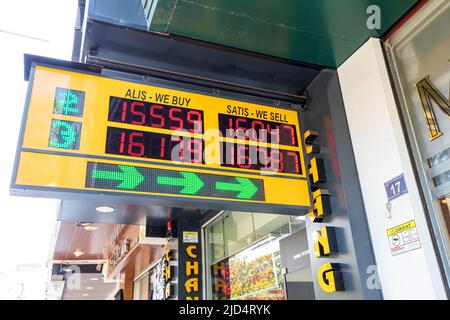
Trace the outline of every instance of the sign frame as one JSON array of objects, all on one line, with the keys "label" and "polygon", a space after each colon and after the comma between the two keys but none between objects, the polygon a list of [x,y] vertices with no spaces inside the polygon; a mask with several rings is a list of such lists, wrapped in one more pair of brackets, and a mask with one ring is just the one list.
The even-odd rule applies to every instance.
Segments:
[{"label": "sign frame", "polygon": [[[195,199],[195,206],[189,205],[192,200],[175,196],[158,196],[141,194],[137,196],[130,192],[111,192],[103,190],[84,190],[69,188],[58,188],[17,184],[18,169],[21,153],[26,151],[53,154],[55,152],[22,148],[33,85],[31,81],[28,86],[21,126],[15,157],[13,173],[10,186],[10,194],[18,196],[26,196],[78,200],[98,199],[98,195],[102,195],[106,203],[110,201],[117,202],[117,198],[121,202],[145,204],[151,199],[151,205],[170,207],[182,207],[229,210],[240,210],[294,214],[299,214],[307,212],[309,206],[297,206],[259,202],[251,202],[234,200],[230,202],[213,199]],[[142,77],[142,81],[136,79],[137,75],[133,74],[122,73],[120,77],[108,75],[105,71],[94,66],[92,68],[84,64],[72,63],[50,59],[44,61],[40,57],[39,61],[30,61],[30,70],[24,73],[29,75],[28,81],[33,80],[37,66],[52,68],[134,83],[142,85],[148,85],[203,95],[216,96],[215,91],[209,88],[191,84],[181,84],[174,81],[158,79],[152,79],[151,84]],[[230,99],[257,104],[273,108],[290,109],[287,102],[275,102],[266,98],[230,91],[220,91],[220,98]],[[299,115],[297,113],[298,129],[299,134],[298,140],[305,171],[307,166],[304,161],[305,150],[302,141],[302,129]],[[275,178],[301,180],[306,182],[307,190],[309,190],[309,182],[307,178],[294,178],[287,176],[272,176]],[[251,174],[225,168],[219,171],[229,171],[239,175]],[[124,160],[130,163],[138,163],[139,159]],[[95,157],[93,161],[102,161],[101,157]],[[81,155],[66,153],[67,155],[79,157]],[[258,176],[260,171],[256,171],[252,176]],[[311,196],[308,191],[309,204],[311,202]],[[163,163],[167,167],[171,167],[169,163]],[[129,74],[130,79],[122,77]]]}]

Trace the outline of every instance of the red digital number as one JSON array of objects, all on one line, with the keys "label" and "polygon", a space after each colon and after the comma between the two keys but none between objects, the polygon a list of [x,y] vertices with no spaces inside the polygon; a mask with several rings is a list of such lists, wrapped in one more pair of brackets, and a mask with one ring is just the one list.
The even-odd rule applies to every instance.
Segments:
[{"label": "red digital number", "polygon": [[160,155],[160,158],[163,159],[164,159],[165,151],[165,147],[166,139],[165,137],[161,137]]},{"label": "red digital number", "polygon": [[139,132],[132,132],[129,136],[128,150],[128,154],[132,156],[138,157],[142,157],[143,156],[145,152],[145,148],[143,142],[142,144],[143,137],[143,133]]},{"label": "red digital number", "polygon": [[119,151],[120,154],[124,154],[124,149],[126,134],[126,132],[122,132],[120,136],[120,140]]},{"label": "red digital number", "polygon": [[[163,107],[162,105],[151,105],[150,108],[150,116],[152,117],[150,125],[153,127],[159,128],[163,128],[164,126],[164,118],[163,116],[164,115],[155,113],[155,110],[160,110],[162,114]],[[159,122],[154,122],[155,119],[160,121]]]},{"label": "red digital number", "polygon": [[126,122],[127,110],[127,101],[123,101],[122,108],[121,116],[121,120],[122,122]]},{"label": "red digital number", "polygon": [[296,152],[288,151],[286,154],[286,163],[288,160],[287,158],[289,157],[293,158],[293,162],[295,167],[295,173],[300,173],[299,160],[298,154]]},{"label": "red digital number", "polygon": [[236,129],[235,134],[236,138],[243,139],[248,139],[248,136],[246,135],[247,125],[247,119],[243,118],[240,118],[236,119]]},{"label": "red digital number", "polygon": [[271,164],[270,169],[275,172],[283,172],[284,167],[283,164],[283,154],[278,150],[272,150],[271,153]]},{"label": "red digital number", "polygon": [[284,125],[282,128],[283,130],[288,132],[288,135],[290,135],[291,145],[296,145],[295,136],[295,131],[293,126],[289,125]]},{"label": "red digital number", "polygon": [[193,110],[189,110],[187,114],[187,121],[194,126],[192,127],[194,128],[189,128],[189,131],[193,133],[202,133],[203,129],[203,122],[202,115],[199,111]]},{"label": "red digital number", "polygon": [[271,143],[278,144],[280,143],[280,132],[278,124],[277,126],[276,124],[275,128],[271,128],[270,124],[268,124],[267,127],[267,129],[270,135],[271,139]]},{"label": "red digital number", "polygon": [[[169,110],[169,117],[171,121],[170,129],[173,130],[178,130],[183,129],[183,120],[181,117],[182,110],[179,108],[174,108],[174,107]],[[178,116],[174,114],[178,112]],[[175,125],[172,124],[176,123],[175,124]]]},{"label": "red digital number", "polygon": [[234,166],[235,164],[235,144],[227,143],[225,143],[225,164],[228,165]]},{"label": "red digital number", "polygon": [[248,146],[242,145],[237,145],[237,164],[240,168],[244,168],[247,169],[251,168],[251,164],[250,163],[249,158],[246,154],[247,149],[248,151]]},{"label": "red digital number", "polygon": [[[137,107],[139,108],[144,107],[144,103],[135,101],[130,104],[130,110],[133,116],[132,119],[131,124],[140,125],[144,125],[145,123],[146,117],[145,113],[141,110],[136,110],[136,106]],[[139,120],[135,120],[136,116],[140,119]]]},{"label": "red digital number", "polygon": [[226,130],[226,136],[232,138],[234,137],[234,128],[233,123],[234,123],[232,118],[228,118],[228,128]]},{"label": "red digital number", "polygon": [[[184,157],[185,141],[186,140],[179,136],[172,136],[171,139],[172,143],[171,144],[170,150],[171,154],[171,160],[174,161],[185,161]],[[173,148],[179,148],[178,150],[178,154],[174,154]]]},{"label": "red digital number", "polygon": [[[251,134],[252,136],[252,140],[256,141],[265,142],[266,140],[266,130],[265,130],[263,122],[257,120],[253,120],[255,121],[252,121],[252,130]],[[259,125],[259,129],[258,127]]]},{"label": "red digital number", "polygon": [[258,157],[259,163],[261,163],[264,169],[269,167],[269,160],[267,150],[266,148],[258,148]]},{"label": "red digital number", "polygon": [[202,147],[203,148],[201,140],[195,139],[190,139],[190,141],[188,144],[188,149],[192,163],[202,163],[203,153]]},{"label": "red digital number", "polygon": [[147,143],[147,145],[152,156],[156,156],[161,159],[165,159],[166,151],[166,137],[157,135],[153,136],[151,136],[149,146]]}]

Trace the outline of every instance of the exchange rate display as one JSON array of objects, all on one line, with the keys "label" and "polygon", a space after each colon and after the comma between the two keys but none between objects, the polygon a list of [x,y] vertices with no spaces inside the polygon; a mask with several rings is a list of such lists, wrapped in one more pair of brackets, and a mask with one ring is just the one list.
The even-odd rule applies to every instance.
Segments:
[{"label": "exchange rate display", "polygon": [[242,210],[254,209],[253,204],[263,205],[264,212],[275,212],[279,209],[305,209],[311,205],[303,152],[298,113],[290,110],[215,96],[202,92],[184,91],[181,86],[174,89],[155,84],[144,84],[111,78],[78,70],[34,64],[29,81],[29,94],[25,108],[11,190],[16,195],[53,197],[63,199],[68,195],[81,199],[86,195],[102,195],[112,197],[123,195],[148,199],[149,204],[163,202],[167,205],[187,203],[192,206],[208,207],[212,203],[231,209]]}]

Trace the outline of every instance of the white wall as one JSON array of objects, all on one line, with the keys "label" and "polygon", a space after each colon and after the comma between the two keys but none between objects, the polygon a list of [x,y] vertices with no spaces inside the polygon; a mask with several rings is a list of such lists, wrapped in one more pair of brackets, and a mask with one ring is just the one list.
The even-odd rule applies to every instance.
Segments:
[{"label": "white wall", "polygon": [[[385,299],[446,299],[445,292],[421,201],[401,126],[380,43],[378,39],[371,38],[338,69],[339,78],[362,191],[376,260],[383,293]],[[421,248],[392,257],[386,230],[413,219],[416,220],[417,227],[421,244]],[[408,193],[392,201],[391,218],[388,218],[386,209],[387,199],[384,183],[401,174],[405,175]]]}]

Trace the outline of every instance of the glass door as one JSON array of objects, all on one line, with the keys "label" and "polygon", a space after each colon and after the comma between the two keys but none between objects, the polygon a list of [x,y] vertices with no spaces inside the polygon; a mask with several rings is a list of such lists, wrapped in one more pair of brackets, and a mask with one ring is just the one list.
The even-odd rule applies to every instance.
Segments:
[{"label": "glass door", "polygon": [[430,223],[442,269],[448,285],[450,277],[450,265],[449,261],[450,249],[450,213],[449,209],[450,193],[450,30],[449,26],[450,16],[450,1],[444,0],[431,0],[409,20],[384,42],[389,63],[414,159]]}]

